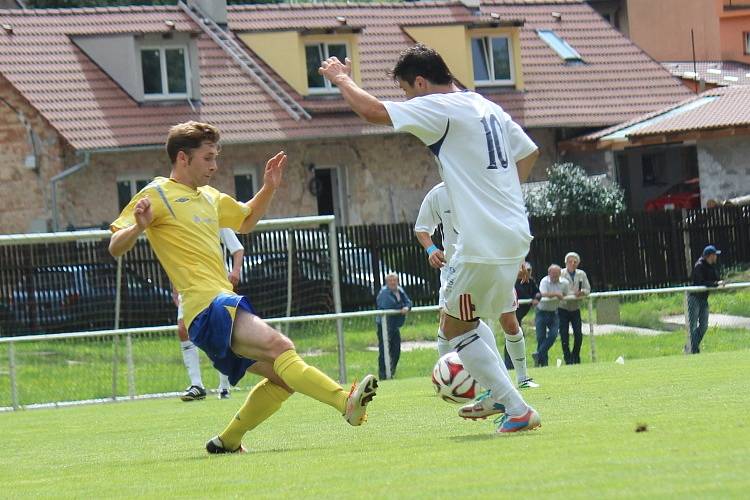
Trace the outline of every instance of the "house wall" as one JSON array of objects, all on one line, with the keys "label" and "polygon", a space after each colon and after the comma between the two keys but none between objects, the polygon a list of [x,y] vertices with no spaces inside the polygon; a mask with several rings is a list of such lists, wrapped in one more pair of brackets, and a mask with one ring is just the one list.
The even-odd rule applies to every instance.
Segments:
[{"label": "house wall", "polygon": [[[570,152],[560,155],[557,145],[561,138],[560,129],[549,128],[531,129],[526,132],[540,149],[540,157],[534,167],[529,178],[529,182],[545,181],[547,177],[547,169],[555,163],[572,163],[582,167],[590,175],[608,174],[612,177],[613,173],[612,161],[607,158],[606,152],[602,151],[579,153]],[[569,136],[581,135],[572,132]]]},{"label": "house wall", "polygon": [[0,201],[0,233],[4,234],[47,231],[49,226],[50,214],[50,203],[49,182],[52,176],[60,172],[69,161],[72,166],[74,159],[64,148],[58,134],[41,117],[37,111],[21,98],[7,80],[0,76]]},{"label": "house wall", "polygon": [[691,28],[694,32],[695,42],[695,55],[697,60],[721,60],[721,40],[719,26],[719,16],[721,12],[721,0],[628,0],[627,5],[630,39],[653,58],[658,61],[688,61],[693,59],[691,37]]},{"label": "house wall", "polygon": [[750,194],[750,165],[747,160],[750,156],[750,136],[737,136],[718,139],[699,141],[697,145],[701,192],[701,203],[704,207],[709,199],[720,201],[739,196]]},{"label": "house wall", "polygon": [[745,33],[750,32],[750,9],[739,11],[731,11],[724,17],[720,20],[721,38],[721,55],[723,60],[734,61],[750,64],[750,55],[745,52]]}]

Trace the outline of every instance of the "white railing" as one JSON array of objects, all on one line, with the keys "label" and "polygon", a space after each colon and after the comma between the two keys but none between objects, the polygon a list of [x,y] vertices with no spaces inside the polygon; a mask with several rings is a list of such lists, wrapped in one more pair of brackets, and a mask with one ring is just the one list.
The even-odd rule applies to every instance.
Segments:
[{"label": "white railing", "polygon": [[[119,354],[116,348],[113,349],[112,388],[112,398],[91,400],[100,401],[154,397],[154,395],[137,395],[135,388],[135,367],[131,340],[133,335],[176,332],[176,326],[165,326],[161,327],[120,329],[58,334],[36,335],[0,338],[0,346],[8,344],[8,369],[11,393],[11,407],[1,409],[17,409],[22,407],[19,401],[15,351],[16,344],[71,339],[94,338],[109,338],[116,339],[125,338],[126,350],[124,354],[127,368],[128,393],[126,397],[118,396],[117,383],[118,375],[117,370]],[[685,314],[688,348],[690,344],[689,322],[687,318],[687,295],[692,292],[737,290],[750,287],[750,281],[740,283],[729,283],[717,288],[711,288],[696,286],[598,292],[594,292],[583,298],[588,304],[590,352],[592,362],[596,362],[596,352],[594,336],[593,303],[599,298],[678,293],[685,295]],[[339,304],[338,313],[289,317],[265,318],[266,322],[277,327],[287,324],[335,320],[337,325],[337,342],[339,378],[342,383],[347,380],[345,339],[343,324],[343,319],[374,317],[381,316],[385,323],[387,316],[401,314],[399,310],[375,310],[341,313]],[[386,366],[386,374],[389,378],[391,370],[388,350],[388,337],[387,328],[383,328],[384,355]],[[438,306],[413,307],[412,312],[438,312]],[[519,300],[519,304],[530,304],[531,299]],[[28,407],[36,407],[45,405],[34,404]],[[52,407],[58,403],[49,403]],[[119,344],[113,341],[114,346]]]}]

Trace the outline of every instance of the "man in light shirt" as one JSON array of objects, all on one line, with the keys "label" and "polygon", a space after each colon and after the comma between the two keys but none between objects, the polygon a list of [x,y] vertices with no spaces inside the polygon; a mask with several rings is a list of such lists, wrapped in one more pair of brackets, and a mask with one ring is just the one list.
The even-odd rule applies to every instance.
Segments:
[{"label": "man in light shirt", "polygon": [[[580,309],[581,305],[581,300],[590,294],[591,288],[589,281],[585,272],[578,268],[581,258],[576,252],[569,252],[565,258],[566,267],[562,271],[561,277],[569,282],[571,297],[561,302],[558,311],[560,325],[559,330],[563,354],[566,364],[580,364],[580,352],[582,344],[582,326]],[[573,328],[573,348],[571,352],[569,345],[569,327]]]},{"label": "man in light shirt", "polygon": [[541,299],[537,306],[535,321],[535,325],[537,340],[537,352],[531,354],[538,366],[548,366],[548,352],[554,343],[559,331],[559,319],[557,310],[562,300],[570,293],[569,283],[565,278],[561,279],[561,269],[559,265],[553,264],[548,267],[548,275],[542,279],[539,286]]},{"label": "man in light shirt", "polygon": [[[458,238],[447,272],[441,330],[467,371],[483,386],[489,389],[489,395],[459,409],[459,417],[476,419],[499,414],[497,433],[508,433],[534,429],[542,425],[539,413],[527,404],[499,363],[491,347],[482,339],[489,327],[479,319],[515,310],[514,282],[520,266],[528,252],[532,238],[520,183],[526,180],[539,154],[537,146],[501,107],[477,93],[460,89],[442,57],[431,48],[418,44],[402,52],[391,73],[407,98],[404,102],[380,101],[357,85],[351,77],[351,62],[348,58],[343,63],[333,56],[321,62],[319,73],[338,87],[342,96],[356,113],[370,123],[392,126],[396,132],[410,133],[424,143],[436,157],[441,177],[446,185]],[[507,332],[517,333],[517,323]]]}]

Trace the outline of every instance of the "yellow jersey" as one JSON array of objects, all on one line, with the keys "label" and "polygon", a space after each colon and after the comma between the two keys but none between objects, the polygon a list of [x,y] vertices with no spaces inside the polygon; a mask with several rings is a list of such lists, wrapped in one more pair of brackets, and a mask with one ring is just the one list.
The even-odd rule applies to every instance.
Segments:
[{"label": "yellow jersey", "polygon": [[135,195],[110,227],[112,232],[135,225],[134,206],[143,197],[150,198],[153,215],[152,222],[145,232],[154,252],[176,289],[183,296],[184,319],[187,329],[198,314],[207,307],[220,292],[233,293],[233,287],[228,280],[219,239],[219,230],[224,227],[237,230],[252,211],[248,206],[209,186],[203,186],[195,189],[168,178],[156,177],[153,181]]}]

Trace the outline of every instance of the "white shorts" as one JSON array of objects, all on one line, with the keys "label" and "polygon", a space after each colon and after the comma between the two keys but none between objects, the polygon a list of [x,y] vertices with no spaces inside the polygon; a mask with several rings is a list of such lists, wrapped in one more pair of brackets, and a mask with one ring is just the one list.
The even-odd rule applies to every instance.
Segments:
[{"label": "white shorts", "polygon": [[445,302],[444,291],[447,283],[448,269],[448,264],[446,263],[440,270],[440,284],[438,305],[442,308]]},{"label": "white shorts", "polygon": [[178,299],[177,322],[183,319],[184,318],[184,314],[182,296],[180,293],[178,296]]},{"label": "white shorts", "polygon": [[498,317],[503,313],[515,311],[518,305],[514,286],[523,259],[511,264],[484,264],[458,261],[455,256],[447,266],[445,282],[443,282],[441,273],[440,305],[448,315],[464,321],[469,321],[480,318],[493,318]]}]

